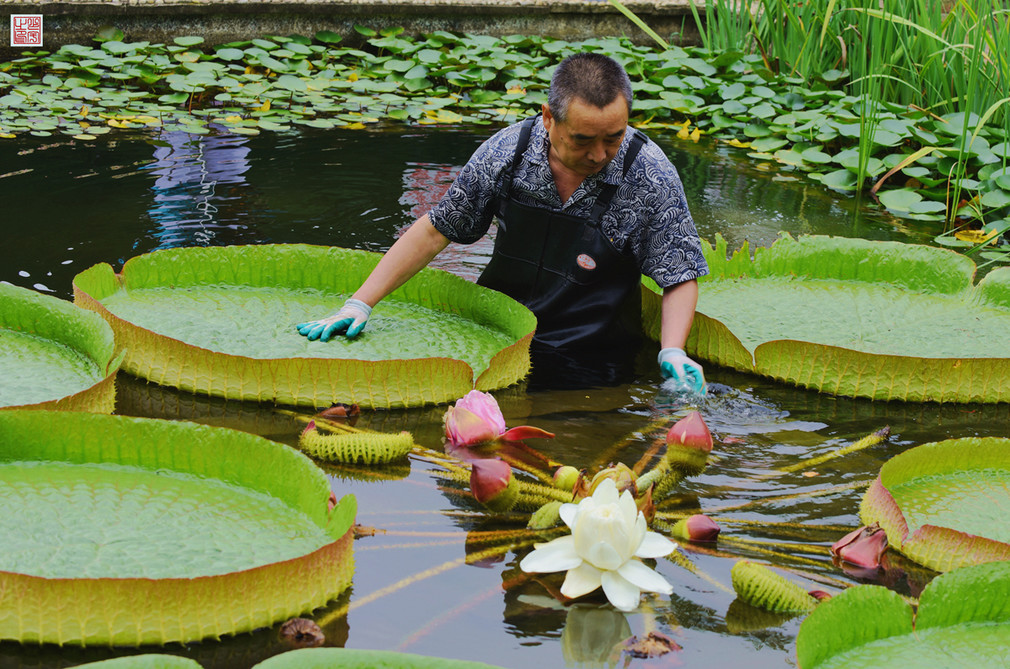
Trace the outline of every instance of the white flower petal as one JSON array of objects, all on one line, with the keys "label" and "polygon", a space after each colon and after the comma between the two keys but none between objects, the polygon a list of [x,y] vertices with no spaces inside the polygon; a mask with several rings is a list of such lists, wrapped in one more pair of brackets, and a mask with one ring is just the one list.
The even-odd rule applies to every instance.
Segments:
[{"label": "white flower petal", "polygon": [[521,560],[520,567],[524,572],[536,572],[545,573],[568,570],[578,566],[584,561],[574,550],[574,539],[570,534],[540,545]]},{"label": "white flower petal", "polygon": [[561,588],[561,593],[567,597],[573,598],[581,596],[593,591],[600,587],[602,572],[591,565],[584,563],[578,567],[568,570],[565,580]]},{"label": "white flower petal", "polygon": [[638,510],[633,496],[630,491],[626,490],[621,494],[617,503],[620,510],[621,517],[626,525],[630,527],[634,525],[640,514]]},{"label": "white flower petal", "polygon": [[628,559],[636,554],[648,532],[648,526],[643,514],[638,511],[637,516],[634,522],[629,528],[629,545],[626,552]]},{"label": "white flower petal", "polygon": [[638,605],[641,593],[638,587],[628,581],[616,571],[608,571],[601,574],[601,583],[608,600],[617,608],[622,611],[630,611],[635,609]]},{"label": "white flower petal", "polygon": [[559,510],[559,514],[564,523],[574,532],[576,522],[576,518],[578,514],[579,505],[571,503],[564,503]]},{"label": "white flower petal", "polygon": [[598,504],[617,504],[619,497],[616,485],[613,479],[607,478],[600,482],[590,499],[592,499]]},{"label": "white flower petal", "polygon": [[662,575],[637,560],[629,560],[617,570],[620,575],[633,585],[644,591],[656,592],[663,594],[671,594],[674,590]]},{"label": "white flower petal", "polygon": [[587,548],[589,549],[581,553],[581,557],[585,560],[601,570],[611,570],[616,569],[627,560],[626,556],[621,555],[615,547],[605,541],[598,541]]},{"label": "white flower petal", "polygon": [[635,552],[635,556],[642,558],[653,558],[665,556],[672,552],[678,548],[677,544],[657,533],[649,531],[645,535],[642,542]]}]

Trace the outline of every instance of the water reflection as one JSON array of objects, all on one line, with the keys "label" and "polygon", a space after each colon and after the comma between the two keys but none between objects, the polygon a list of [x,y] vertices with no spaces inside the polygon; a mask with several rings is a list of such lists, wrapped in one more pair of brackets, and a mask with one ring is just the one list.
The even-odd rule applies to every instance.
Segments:
[{"label": "water reflection", "polygon": [[[408,211],[409,222],[398,230],[397,237],[415,220],[428,213],[446,192],[458,173],[462,168],[462,164],[409,163],[402,174],[403,194],[399,200],[399,204],[410,207]],[[472,244],[451,243],[430,263],[429,267],[445,270],[473,281],[478,278],[483,267],[490,258],[494,243],[494,237],[493,232]]]},{"label": "water reflection", "polygon": [[162,131],[154,141],[154,160],[148,167],[155,179],[152,185],[153,201],[148,214],[157,227],[151,231],[157,249],[173,247],[214,244],[220,228],[243,229],[252,203],[248,193],[245,175],[250,168],[248,138],[217,132],[208,135],[192,134],[180,131]]}]

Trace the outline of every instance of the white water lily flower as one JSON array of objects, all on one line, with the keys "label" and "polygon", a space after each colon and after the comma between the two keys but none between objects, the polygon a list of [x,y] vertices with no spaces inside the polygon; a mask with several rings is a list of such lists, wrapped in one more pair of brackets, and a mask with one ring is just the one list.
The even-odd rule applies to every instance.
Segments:
[{"label": "white water lily flower", "polygon": [[538,546],[520,562],[521,570],[528,572],[568,571],[560,592],[571,599],[587,594],[602,586],[609,601],[621,611],[630,611],[637,607],[642,590],[670,595],[672,587],[661,575],[641,562],[639,558],[654,558],[664,556],[677,549],[677,545],[659,534],[647,530],[646,520],[636,507],[633,496],[627,490],[619,495],[613,479],[602,481],[591,497],[584,498],[577,504],[563,504],[560,510],[561,517],[573,533]]}]

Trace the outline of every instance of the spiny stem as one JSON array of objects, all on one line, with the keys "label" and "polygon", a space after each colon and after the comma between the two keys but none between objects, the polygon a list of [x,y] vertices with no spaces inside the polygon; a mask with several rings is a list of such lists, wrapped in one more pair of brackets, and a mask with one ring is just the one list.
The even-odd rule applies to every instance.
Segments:
[{"label": "spiny stem", "polygon": [[274,408],[274,412],[293,418],[298,421],[304,423],[315,422],[317,426],[328,428],[332,431],[338,431],[358,433],[367,431],[359,429],[346,424],[339,421],[335,421],[317,416],[309,416],[303,413],[286,409]]},{"label": "spiny stem", "polygon": [[743,538],[734,536],[728,540],[738,545],[743,545],[759,547],[764,546],[775,547],[795,552],[823,555],[824,551],[823,547],[809,544],[795,543],[764,540]]},{"label": "spiny stem", "polygon": [[787,553],[766,548],[762,548],[746,541],[742,541],[733,537],[720,537],[719,542],[723,544],[735,545],[753,552],[774,557],[785,562],[797,562],[810,565],[823,566],[825,562],[797,556]]},{"label": "spiny stem", "polygon": [[705,572],[701,570],[680,550],[676,550],[665,557],[670,561],[686,569],[693,574],[720,589],[726,592],[733,592],[732,588],[727,586]]},{"label": "spiny stem", "polygon": [[850,490],[869,487],[873,481],[858,481],[826,488],[773,497],[764,498],[749,500],[745,502],[709,509],[713,513],[724,512],[730,510],[737,510],[755,505],[783,501],[789,501],[806,497],[814,497],[828,495]]},{"label": "spiny stem", "polygon": [[[787,473],[813,467],[829,460],[862,450],[871,446],[878,444],[887,439],[890,433],[890,426],[885,426],[854,443],[814,458],[806,460],[784,467],[779,468],[779,472]],[[773,474],[764,476],[772,476]]]}]

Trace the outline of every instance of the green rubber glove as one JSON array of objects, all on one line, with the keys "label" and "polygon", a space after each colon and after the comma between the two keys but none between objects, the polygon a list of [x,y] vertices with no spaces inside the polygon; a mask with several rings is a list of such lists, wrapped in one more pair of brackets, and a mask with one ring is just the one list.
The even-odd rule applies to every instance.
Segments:
[{"label": "green rubber glove", "polygon": [[663,378],[672,378],[687,389],[699,395],[704,395],[707,388],[702,367],[687,356],[684,350],[679,348],[664,348],[659,353],[658,360]]},{"label": "green rubber glove", "polygon": [[341,309],[334,314],[322,319],[298,324],[295,329],[310,340],[320,340],[326,343],[333,335],[343,333],[349,339],[356,337],[366,325],[372,309],[369,305],[359,300],[351,298],[346,301]]}]

